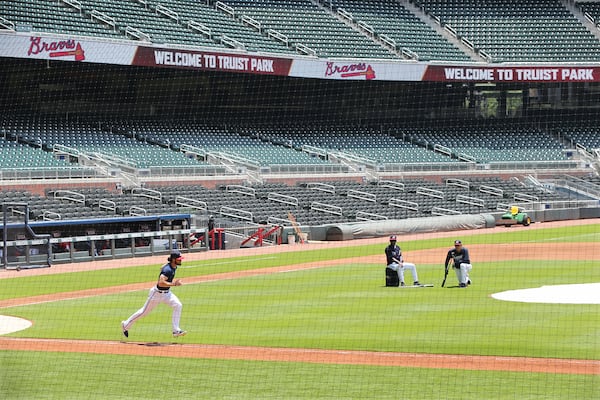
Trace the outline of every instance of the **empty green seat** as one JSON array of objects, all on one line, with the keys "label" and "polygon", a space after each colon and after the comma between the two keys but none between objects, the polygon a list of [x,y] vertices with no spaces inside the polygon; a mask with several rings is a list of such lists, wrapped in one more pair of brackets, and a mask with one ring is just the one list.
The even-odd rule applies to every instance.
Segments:
[{"label": "empty green seat", "polygon": [[395,0],[376,0],[365,2],[350,0],[339,0],[335,2],[336,6],[350,12],[355,19],[363,21],[369,24],[380,34],[384,34],[393,39],[399,48],[407,48],[418,54],[420,60],[445,60],[470,61],[470,57],[452,44],[409,11],[399,2]]},{"label": "empty green seat", "polygon": [[484,50],[496,62],[504,62],[508,61],[523,62],[529,61],[533,62],[600,61],[600,43],[574,15],[558,1],[550,0],[526,0],[516,2],[512,0],[423,0],[419,2],[426,11],[440,18],[444,24],[450,24],[461,37],[468,39],[479,49]]},{"label": "empty green seat", "polygon": [[301,44],[315,50],[319,57],[396,58],[396,56],[370,39],[348,27],[326,11],[322,10],[309,0],[263,0],[259,1],[247,0],[228,0],[224,2],[239,12],[260,21],[266,29],[274,29],[288,36],[290,40],[296,44]]}]

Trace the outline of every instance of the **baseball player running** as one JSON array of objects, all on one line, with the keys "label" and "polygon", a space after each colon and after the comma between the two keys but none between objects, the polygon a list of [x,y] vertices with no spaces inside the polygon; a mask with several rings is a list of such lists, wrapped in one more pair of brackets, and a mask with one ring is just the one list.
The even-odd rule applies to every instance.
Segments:
[{"label": "baseball player running", "polygon": [[462,246],[462,240],[455,240],[454,244],[454,248],[448,251],[444,266],[446,267],[450,261],[453,263],[453,269],[454,269],[459,283],[459,287],[464,288],[471,284],[471,282],[469,274],[472,268],[468,249]]},{"label": "baseball player running", "polygon": [[404,262],[401,249],[396,243],[397,239],[396,235],[391,235],[389,241],[390,239],[390,244],[385,248],[385,252],[387,260],[387,267],[397,272],[400,282],[400,286],[405,286],[404,275],[404,270],[410,270],[414,281],[413,286],[422,286],[420,285],[415,264],[411,263]]},{"label": "baseball player running", "polygon": [[184,336],[187,332],[183,330],[179,327],[182,309],[182,304],[175,294],[170,291],[171,287],[176,286],[182,286],[180,279],[173,280],[178,266],[181,265],[182,257],[180,251],[173,251],[168,258],[168,263],[163,266],[160,272],[157,284],[150,289],[148,297],[143,307],[138,310],[126,320],[121,322],[122,331],[125,337],[129,337],[129,330],[134,323],[140,318],[146,315],[155,308],[158,304],[163,303],[167,304],[173,309],[172,318],[172,331],[173,337]]}]

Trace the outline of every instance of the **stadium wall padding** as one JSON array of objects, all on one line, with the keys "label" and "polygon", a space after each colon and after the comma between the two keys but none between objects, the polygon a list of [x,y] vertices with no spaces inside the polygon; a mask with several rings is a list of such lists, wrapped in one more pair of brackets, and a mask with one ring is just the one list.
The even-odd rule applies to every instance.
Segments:
[{"label": "stadium wall padding", "polygon": [[585,208],[565,209],[551,209],[540,211],[535,211],[531,212],[532,220],[535,222],[547,222],[565,220],[585,219],[592,218],[600,218],[600,208],[596,207],[583,207]]},{"label": "stadium wall padding", "polygon": [[600,207],[596,207],[592,208],[584,208],[580,209],[580,218],[600,218]]},{"label": "stadium wall padding", "polygon": [[[528,215],[532,218],[532,223],[539,223],[556,221],[571,220],[596,218],[600,218],[600,207],[583,207],[579,208],[567,209],[562,208],[558,209],[551,209],[535,211],[528,211]],[[497,225],[503,225],[501,218],[503,213],[494,213],[493,216],[495,217]]]},{"label": "stadium wall padding", "polygon": [[443,216],[423,218],[413,218],[401,220],[395,220],[373,221],[354,223],[325,225],[320,227],[312,227],[310,231],[310,239],[315,240],[320,240],[337,241],[386,236],[393,234],[403,234],[478,229],[494,227],[496,225],[494,216],[490,214],[478,214],[476,215],[461,215]]}]

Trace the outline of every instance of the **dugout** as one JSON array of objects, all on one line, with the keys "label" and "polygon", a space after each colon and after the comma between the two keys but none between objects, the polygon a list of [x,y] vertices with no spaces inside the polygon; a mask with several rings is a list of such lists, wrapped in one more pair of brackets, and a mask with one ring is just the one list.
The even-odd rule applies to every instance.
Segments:
[{"label": "dugout", "polygon": [[[98,219],[36,221],[24,224],[22,222],[6,224],[0,229],[0,233],[8,244],[2,248],[6,268],[10,265],[22,265],[34,263],[44,257],[48,257],[51,263],[81,261],[108,258],[120,258],[168,253],[172,248],[189,248],[189,235],[199,230],[189,229],[191,214],[173,214],[169,215],[141,216]],[[35,236],[47,238],[44,242],[32,241],[30,236],[24,235],[25,231],[33,232]],[[50,249],[42,253],[40,245],[50,243]],[[202,250],[207,248],[205,242],[195,249]]]},{"label": "dugout", "polygon": [[180,229],[190,227],[191,214],[168,214],[164,215],[136,216],[92,219],[64,220],[40,221],[30,222],[30,226],[38,233],[45,234],[49,234],[55,237],[63,237],[88,235],[111,234],[141,232],[158,231],[170,229]]}]

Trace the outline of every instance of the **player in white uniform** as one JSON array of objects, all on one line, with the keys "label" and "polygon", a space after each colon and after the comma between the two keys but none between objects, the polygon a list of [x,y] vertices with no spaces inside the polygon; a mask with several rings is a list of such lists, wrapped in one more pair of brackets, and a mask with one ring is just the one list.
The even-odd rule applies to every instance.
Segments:
[{"label": "player in white uniform", "polygon": [[422,286],[419,282],[418,276],[415,264],[406,262],[404,261],[400,247],[396,243],[397,239],[395,235],[391,235],[390,238],[390,244],[385,248],[385,252],[387,261],[387,267],[397,272],[400,282],[400,286],[405,286],[404,275],[404,270],[409,270],[411,273],[414,281],[413,285],[418,286]]},{"label": "player in white uniform", "polygon": [[125,337],[129,337],[129,329],[138,319],[146,315],[155,308],[158,304],[163,303],[167,304],[173,309],[172,320],[172,332],[174,337],[184,336],[187,332],[179,327],[182,309],[182,304],[175,294],[171,292],[170,288],[174,286],[181,286],[182,282],[178,279],[174,280],[175,273],[178,266],[181,265],[182,257],[180,251],[173,251],[169,256],[167,264],[163,266],[160,272],[157,284],[150,289],[148,297],[143,307],[138,310],[126,320],[121,322],[122,331]]}]

